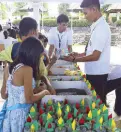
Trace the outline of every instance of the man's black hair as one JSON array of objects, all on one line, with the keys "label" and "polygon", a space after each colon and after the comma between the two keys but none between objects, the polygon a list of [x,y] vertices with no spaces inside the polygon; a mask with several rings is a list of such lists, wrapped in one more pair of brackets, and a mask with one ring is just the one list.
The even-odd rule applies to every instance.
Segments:
[{"label": "man's black hair", "polygon": [[37,24],[36,20],[32,19],[34,18],[28,17],[26,17],[22,19],[19,25],[19,28],[20,36],[27,36],[30,31],[33,30],[37,30]]},{"label": "man's black hair", "polygon": [[4,38],[7,39],[8,37],[8,32],[6,30],[2,33],[4,34]]},{"label": "man's black hair", "polygon": [[80,6],[82,8],[87,8],[95,6],[96,7],[100,10],[100,4],[99,0],[83,0],[83,1]]},{"label": "man's black hair", "polygon": [[57,19],[57,23],[64,23],[62,22],[67,23],[69,22],[69,20],[68,16],[64,14],[60,14]]}]

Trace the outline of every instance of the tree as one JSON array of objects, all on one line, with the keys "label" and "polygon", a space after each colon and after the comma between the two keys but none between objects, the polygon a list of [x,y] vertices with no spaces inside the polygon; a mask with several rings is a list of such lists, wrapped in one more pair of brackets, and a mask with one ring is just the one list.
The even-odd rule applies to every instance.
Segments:
[{"label": "tree", "polygon": [[68,15],[69,15],[69,12],[67,12],[68,7],[69,9],[69,4],[59,4],[58,7],[59,14],[63,14],[61,13]]},{"label": "tree", "polygon": [[107,4],[101,7],[101,9],[102,13],[106,13],[107,9],[109,8],[110,4]]},{"label": "tree", "polygon": [[48,3],[43,3],[44,10],[45,8],[47,11],[43,12],[43,17],[48,17],[48,7]]},{"label": "tree", "polygon": [[109,9],[110,4],[109,4],[102,6],[101,11],[101,12],[106,15],[106,19],[108,22],[109,13],[107,11],[108,7]]},{"label": "tree", "polygon": [[0,15],[1,19],[6,19],[7,15],[7,9],[6,4],[5,4],[1,2],[0,3]]},{"label": "tree", "polygon": [[14,13],[13,11],[13,16],[20,16],[22,20],[23,16],[28,15],[28,14],[29,13],[25,12],[19,10],[26,6],[27,3],[21,2],[14,2],[14,6],[16,9]]}]

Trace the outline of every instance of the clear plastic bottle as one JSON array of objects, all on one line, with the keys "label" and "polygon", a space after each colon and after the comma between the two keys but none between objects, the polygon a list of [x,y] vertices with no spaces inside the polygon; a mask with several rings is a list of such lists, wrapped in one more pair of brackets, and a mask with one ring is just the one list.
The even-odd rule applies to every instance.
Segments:
[{"label": "clear plastic bottle", "polygon": [[61,55],[61,49],[57,49],[56,51],[56,55],[57,59],[59,59]]}]

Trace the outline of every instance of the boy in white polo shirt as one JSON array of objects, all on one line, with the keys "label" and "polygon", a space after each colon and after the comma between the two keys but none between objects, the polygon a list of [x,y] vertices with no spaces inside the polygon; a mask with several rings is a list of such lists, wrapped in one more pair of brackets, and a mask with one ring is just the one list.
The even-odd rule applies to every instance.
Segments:
[{"label": "boy in white polo shirt", "polygon": [[86,47],[85,52],[80,55],[76,53],[72,54],[68,57],[65,57],[65,60],[69,61],[78,62],[85,62],[85,69],[87,80],[91,81],[90,82],[94,87],[97,93],[101,98],[104,103],[106,103],[105,95],[107,79],[109,71],[110,58],[110,54],[111,36],[111,32],[109,26],[106,21],[103,17],[100,10],[100,5],[99,0],[83,0],[82,5],[81,3],[81,8],[83,8],[83,13],[84,13],[87,20],[93,23],[91,27],[91,36],[89,41]]},{"label": "boy in white polo shirt", "polygon": [[53,53],[54,51],[57,56],[64,55],[69,52],[70,53],[72,52],[73,36],[72,32],[71,30],[67,28],[69,20],[68,16],[67,16],[63,14],[62,14],[58,16],[57,20],[57,24],[58,26],[51,29],[50,29],[48,37],[48,42],[50,46],[49,51],[49,58],[51,58]]}]

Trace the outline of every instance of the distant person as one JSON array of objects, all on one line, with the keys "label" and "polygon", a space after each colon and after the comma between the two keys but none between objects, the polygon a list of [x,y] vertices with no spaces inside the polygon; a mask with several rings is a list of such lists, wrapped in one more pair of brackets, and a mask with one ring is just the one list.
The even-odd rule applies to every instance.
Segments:
[{"label": "distant person", "polygon": [[2,25],[0,25],[0,41],[4,39],[3,30]]},{"label": "distant person", "polygon": [[62,14],[58,16],[57,21],[57,27],[55,27],[51,29],[50,29],[48,37],[48,44],[50,45],[49,52],[49,58],[51,58],[53,54],[53,53],[57,55],[58,56],[62,55],[63,54],[70,53],[72,52],[73,36],[72,31],[66,27],[68,27],[69,20],[68,16],[67,16],[63,14]]},{"label": "distant person", "polygon": [[[45,66],[48,66],[48,70],[51,68],[52,65],[56,62],[57,59],[56,56],[54,56],[51,58],[51,60],[49,59],[49,57],[48,57],[47,44],[48,44],[48,40],[46,36],[40,33],[39,33],[38,38],[39,38],[39,40],[43,43],[43,46],[44,46],[45,50],[44,52],[45,52],[44,62]],[[49,65],[49,63],[51,64]],[[51,63],[50,62],[51,62]],[[49,65],[49,66],[48,65]]]},{"label": "distant person", "polygon": [[16,33],[15,29],[11,29],[10,31],[10,35],[9,36],[15,39],[16,39]]},{"label": "distant person", "polygon": [[4,36],[4,39],[2,41],[4,45],[5,49],[10,46],[13,42],[13,39],[10,37],[9,36],[8,32],[6,31],[3,32]]},{"label": "distant person", "polygon": [[8,27],[11,28],[12,26],[11,20],[9,19],[7,23]]}]

